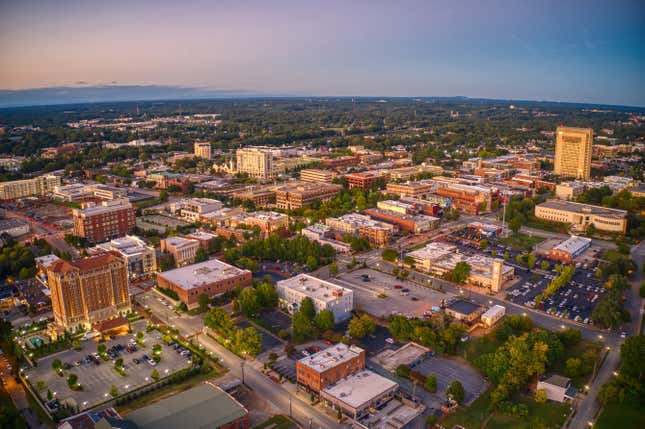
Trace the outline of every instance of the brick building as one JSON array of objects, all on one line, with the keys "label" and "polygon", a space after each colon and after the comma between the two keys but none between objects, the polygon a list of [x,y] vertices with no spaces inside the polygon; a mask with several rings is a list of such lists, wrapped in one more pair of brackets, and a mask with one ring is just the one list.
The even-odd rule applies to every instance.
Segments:
[{"label": "brick building", "polygon": [[296,376],[298,384],[306,389],[317,393],[340,380],[345,378],[364,369],[366,354],[364,350],[355,346],[350,346],[340,343],[300,360],[296,361]]},{"label": "brick building", "polygon": [[90,242],[97,243],[124,236],[132,232],[136,224],[135,213],[135,209],[127,199],[119,199],[110,201],[104,201],[99,204],[91,202],[83,205],[81,209],[72,209],[74,228],[74,235],[85,238]]}]

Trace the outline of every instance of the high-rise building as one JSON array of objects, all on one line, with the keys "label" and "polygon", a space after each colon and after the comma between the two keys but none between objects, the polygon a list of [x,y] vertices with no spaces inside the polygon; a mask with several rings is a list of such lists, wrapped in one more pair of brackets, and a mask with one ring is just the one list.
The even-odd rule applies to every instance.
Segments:
[{"label": "high-rise building", "polygon": [[29,179],[11,181],[0,183],[0,200],[9,200],[33,196],[45,196],[48,192],[53,192],[55,187],[61,185],[61,180],[60,176],[50,175],[44,175]]},{"label": "high-rise building", "polygon": [[90,257],[74,262],[69,262],[62,259],[57,259],[46,267],[47,282],[51,293],[52,307],[56,326],[65,329],[75,329],[81,326],[89,329],[93,324],[112,319],[128,312],[131,308],[128,278],[128,268],[125,260],[117,252],[107,252],[102,254]]},{"label": "high-rise building", "polygon": [[211,147],[210,142],[195,142],[194,145],[194,155],[197,157],[206,159],[210,160],[211,158]]},{"label": "high-rise building", "polygon": [[104,201],[99,204],[93,203],[84,204],[81,209],[75,209],[72,211],[74,224],[74,234],[80,237],[84,237],[90,242],[97,243],[124,236],[131,232],[134,228],[136,224],[135,213],[135,209],[127,199],[119,199],[111,201]]},{"label": "high-rise building", "polygon": [[242,148],[237,150],[236,154],[237,158],[236,171],[240,173],[248,174],[250,177],[262,180],[272,179],[274,177],[273,170],[273,155],[270,149],[256,147],[250,147],[246,148]]},{"label": "high-rise building", "polygon": [[561,176],[574,177],[578,179],[588,180],[590,176],[591,159],[593,138],[593,129],[587,128],[558,127],[556,131],[556,143],[554,165],[554,173]]}]

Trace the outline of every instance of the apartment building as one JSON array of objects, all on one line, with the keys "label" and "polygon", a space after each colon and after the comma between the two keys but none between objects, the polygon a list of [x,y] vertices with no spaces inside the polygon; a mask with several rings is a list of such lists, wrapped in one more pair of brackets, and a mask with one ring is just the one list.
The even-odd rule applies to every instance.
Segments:
[{"label": "apartment building", "polygon": [[333,229],[346,234],[357,236],[367,239],[371,245],[378,247],[384,246],[388,244],[392,235],[397,231],[397,228],[393,225],[371,219],[369,216],[356,213],[350,213],[337,218],[330,217],[326,219],[326,225]]},{"label": "apartment building", "polygon": [[569,224],[575,228],[584,231],[592,224],[597,229],[603,231],[625,233],[627,226],[627,211],[561,200],[550,199],[535,206],[535,216],[542,219]]},{"label": "apartment building", "polygon": [[236,154],[237,163],[236,164],[236,171],[239,173],[246,174],[250,177],[261,180],[269,180],[274,177],[273,164],[273,155],[270,149],[258,147],[249,147],[245,148],[237,149]]},{"label": "apartment building", "polygon": [[333,171],[329,170],[315,169],[304,169],[300,171],[300,179],[305,182],[326,183],[331,183],[334,178],[337,177],[337,173]]},{"label": "apartment building", "polygon": [[197,157],[209,160],[211,160],[211,146],[209,142],[195,142],[194,145],[194,155]]},{"label": "apartment building", "polygon": [[341,191],[342,185],[324,183],[298,182],[294,182],[280,187],[276,189],[276,207],[285,210],[291,210],[305,207],[311,204],[315,201],[323,201],[331,199]]},{"label": "apartment building", "polygon": [[276,193],[273,189],[269,189],[265,188],[255,189],[247,189],[236,191],[232,194],[233,198],[238,199],[242,201],[249,201],[253,203],[256,207],[265,207],[271,203],[276,200]]},{"label": "apartment building", "polygon": [[91,328],[94,324],[115,318],[126,313],[131,309],[128,279],[128,270],[126,262],[117,252],[107,252],[99,255],[92,256],[73,262],[57,259],[47,266],[46,271],[47,282],[50,290],[55,323],[58,328],[67,329],[75,329],[82,326],[87,329]]},{"label": "apartment building", "polygon": [[[395,211],[383,209],[379,207],[380,208],[372,208],[364,210],[363,213],[369,216],[373,219],[394,225],[400,230],[404,231],[408,231],[412,233],[420,233],[428,231],[436,227],[440,221],[440,219],[436,217],[426,215],[401,213],[400,211]],[[402,207],[398,206],[399,210]]]},{"label": "apartment building", "polygon": [[492,193],[490,189],[480,186],[465,185],[456,183],[444,183],[439,185],[435,192],[435,194],[441,197],[445,197],[451,199],[450,206],[458,210],[471,215],[477,215],[483,211],[490,210],[492,202]]},{"label": "apartment building", "polygon": [[172,290],[177,293],[181,301],[185,303],[190,310],[199,306],[199,295],[207,295],[210,299],[239,287],[242,288],[252,285],[252,273],[248,270],[243,270],[216,259],[210,259],[203,262],[163,272],[157,274],[157,283],[159,287]]},{"label": "apartment building", "polygon": [[305,298],[309,298],[313,301],[315,309],[317,313],[323,310],[330,310],[334,315],[334,319],[336,323],[343,321],[351,317],[354,306],[353,301],[353,291],[336,284],[330,281],[323,280],[308,274],[298,274],[300,275],[276,282],[276,289],[280,303],[288,311],[293,314],[300,310],[300,304]]},{"label": "apartment building", "polygon": [[317,393],[340,380],[345,378],[364,369],[365,365],[366,354],[364,350],[356,346],[350,346],[340,343],[297,361],[296,362],[296,375],[297,383],[304,388]]},{"label": "apartment building", "polygon": [[365,190],[370,190],[377,186],[381,182],[387,181],[389,178],[389,173],[382,171],[365,171],[367,172],[353,173],[345,175],[348,185],[350,189],[357,188]]},{"label": "apartment building", "polygon": [[61,185],[61,179],[59,176],[51,175],[45,175],[27,179],[4,182],[0,183],[0,200],[10,200],[34,196],[44,196],[50,192],[54,191],[55,187]]},{"label": "apartment building", "polygon": [[181,217],[191,222],[199,221],[202,216],[206,214],[223,208],[223,203],[218,200],[207,198],[187,198],[171,203],[169,207],[171,213]]},{"label": "apartment building", "polygon": [[561,176],[572,177],[579,179],[588,180],[590,176],[591,161],[593,140],[593,129],[589,128],[558,127],[556,131],[556,142],[554,164],[554,173]]},{"label": "apartment building", "polygon": [[147,245],[145,241],[138,237],[133,235],[128,235],[99,245],[93,248],[88,249],[89,255],[113,252],[118,253],[126,262],[128,270],[128,278],[134,279],[155,274],[157,268],[156,259],[156,251],[154,247]]},{"label": "apartment building", "polygon": [[258,226],[265,237],[271,233],[281,229],[289,230],[289,216],[284,214],[270,211],[258,211],[240,214],[230,219],[229,224],[233,227],[237,227],[240,225],[245,225],[249,227]]},{"label": "apartment building", "polygon": [[135,226],[135,209],[127,199],[119,199],[110,201],[104,201],[99,204],[91,202],[83,204],[82,208],[72,210],[75,235],[86,238],[90,242],[97,243],[124,236],[131,232]]},{"label": "apartment building", "polygon": [[317,223],[301,229],[301,234],[311,241],[316,241],[322,246],[326,244],[331,246],[338,254],[347,254],[351,253],[351,245],[347,243],[335,239],[331,228],[323,224]]},{"label": "apartment building", "polygon": [[399,183],[388,183],[386,186],[386,192],[389,194],[398,195],[402,197],[425,198],[432,193],[435,187],[431,182],[421,181],[413,181],[415,182]]},{"label": "apartment building", "polygon": [[177,236],[169,237],[160,241],[160,247],[162,252],[166,252],[172,255],[177,267],[181,267],[190,264],[194,262],[197,250],[200,246],[200,242],[197,240]]},{"label": "apartment building", "polygon": [[217,235],[209,232],[203,231],[196,231],[191,233],[184,236],[185,238],[198,241],[200,246],[208,253],[210,248],[210,243],[217,238]]}]

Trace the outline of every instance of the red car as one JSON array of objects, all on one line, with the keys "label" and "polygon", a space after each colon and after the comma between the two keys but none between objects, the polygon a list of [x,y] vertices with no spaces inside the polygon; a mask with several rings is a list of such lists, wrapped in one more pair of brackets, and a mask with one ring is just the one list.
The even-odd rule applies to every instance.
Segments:
[{"label": "red car", "polygon": [[401,289],[404,287],[401,285],[395,285],[394,288],[397,289]]}]

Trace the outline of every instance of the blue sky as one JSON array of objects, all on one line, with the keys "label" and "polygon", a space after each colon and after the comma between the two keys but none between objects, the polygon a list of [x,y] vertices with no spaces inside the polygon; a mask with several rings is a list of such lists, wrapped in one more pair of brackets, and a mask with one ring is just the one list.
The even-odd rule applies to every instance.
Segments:
[{"label": "blue sky", "polygon": [[267,94],[411,96],[454,96],[570,101],[645,106],[645,1],[549,1],[494,0],[466,1],[181,1],[12,1],[0,1],[0,90],[81,85],[178,85],[230,91],[241,90]]}]

